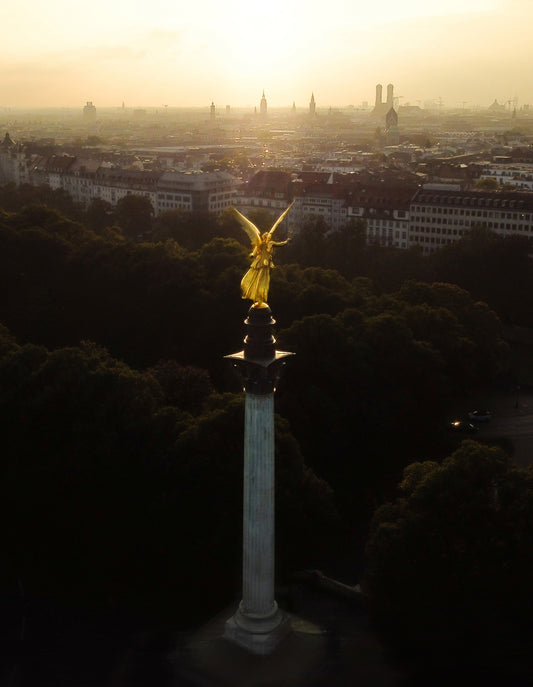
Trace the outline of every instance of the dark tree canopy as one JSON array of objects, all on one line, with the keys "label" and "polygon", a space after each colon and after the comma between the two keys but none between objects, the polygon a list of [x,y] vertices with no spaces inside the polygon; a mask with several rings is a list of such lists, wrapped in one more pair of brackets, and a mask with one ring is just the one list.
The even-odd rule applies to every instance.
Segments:
[{"label": "dark tree canopy", "polygon": [[533,595],[530,582],[533,571],[533,544],[531,538],[531,524],[533,520],[533,473],[517,470],[501,450],[469,441],[440,464],[434,462],[414,463],[405,470],[398,499],[378,509],[372,522],[366,553],[367,563],[363,586],[369,601],[373,621],[392,648],[423,661],[444,661],[448,667],[458,662],[497,667],[502,659],[514,656],[519,666],[529,657],[529,645],[533,632]]},{"label": "dark tree canopy", "polygon": [[[4,327],[0,332],[0,415],[2,419],[2,549],[0,553],[0,592],[13,595],[21,583],[30,598],[50,597],[62,604],[107,608],[129,608],[163,617],[180,617],[185,625],[200,614],[217,610],[237,593],[240,582],[240,539],[242,504],[243,403],[240,395],[214,393],[207,372],[170,361],[162,362],[142,373],[111,357],[105,349],[93,343],[51,351],[31,344],[20,346]],[[294,567],[319,564],[339,526],[331,489],[307,468],[286,422],[277,420],[277,443],[282,467],[278,473],[280,552],[280,566],[290,572]],[[212,561],[217,560],[217,585],[212,585]],[[298,514],[292,506],[295,498],[300,507]]]},{"label": "dark tree canopy", "polygon": [[[79,217],[42,201],[16,206],[25,190],[4,189],[6,202],[0,216],[0,369],[6,521],[18,523],[9,533],[0,575],[7,589],[20,574],[31,588],[76,594],[75,584],[93,598],[122,597],[125,604],[144,597],[158,579],[161,605],[178,578],[185,593],[208,583],[197,573],[216,557],[220,562],[220,589],[211,588],[213,607],[220,608],[220,594],[238,592],[240,523],[242,406],[241,384],[223,356],[241,349],[248,303],[240,298],[239,283],[249,264],[249,240],[229,212],[217,219],[199,214],[169,213],[154,220],[153,233],[142,238],[117,226],[117,211],[96,203]],[[297,238],[277,256],[269,293],[279,348],[297,353],[285,370],[276,395],[277,423],[280,570],[287,574],[299,567],[319,567],[332,550],[360,546],[372,512],[392,494],[405,466],[424,456],[439,463],[451,450],[443,423],[450,403],[509,370],[508,351],[496,311],[522,317],[530,292],[530,260],[521,241],[507,242],[481,232],[435,256],[364,246],[361,225],[353,224],[332,235],[319,220],[308,227],[308,256],[299,255]],[[525,295],[512,300],[513,285],[488,278],[476,250],[490,266],[515,274]],[[206,503],[220,515],[215,524],[207,514]],[[483,293],[493,294],[496,304],[483,302]],[[74,540],[76,555],[65,560]],[[41,518],[30,517],[30,502]]]},{"label": "dark tree canopy", "polygon": [[150,235],[152,228],[152,221],[154,210],[149,197],[142,195],[129,194],[117,200],[116,209],[116,214],[117,222],[127,238],[134,239],[142,238],[145,235]]}]

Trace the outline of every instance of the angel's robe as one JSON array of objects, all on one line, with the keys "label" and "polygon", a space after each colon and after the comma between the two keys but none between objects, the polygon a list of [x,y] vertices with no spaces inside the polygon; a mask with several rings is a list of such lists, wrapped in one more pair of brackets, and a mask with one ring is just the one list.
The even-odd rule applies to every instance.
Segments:
[{"label": "angel's robe", "polygon": [[273,247],[278,246],[285,245],[288,241],[275,242],[270,239],[268,234],[263,234],[251,253],[252,261],[251,266],[244,276],[241,281],[241,293],[243,299],[248,299],[258,303],[267,303],[270,280],[270,271],[274,267],[273,258]]}]

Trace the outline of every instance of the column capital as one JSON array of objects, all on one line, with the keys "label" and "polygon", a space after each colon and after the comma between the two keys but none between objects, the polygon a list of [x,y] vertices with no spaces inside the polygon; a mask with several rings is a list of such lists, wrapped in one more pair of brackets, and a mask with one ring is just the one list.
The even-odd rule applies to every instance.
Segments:
[{"label": "column capital", "polygon": [[260,395],[266,395],[274,392],[287,358],[295,353],[275,350],[276,341],[272,332],[275,323],[270,308],[266,303],[260,306],[254,305],[249,309],[248,316],[245,322],[247,333],[244,340],[244,349],[239,352],[225,357],[233,362],[242,379],[244,390],[249,393]]}]

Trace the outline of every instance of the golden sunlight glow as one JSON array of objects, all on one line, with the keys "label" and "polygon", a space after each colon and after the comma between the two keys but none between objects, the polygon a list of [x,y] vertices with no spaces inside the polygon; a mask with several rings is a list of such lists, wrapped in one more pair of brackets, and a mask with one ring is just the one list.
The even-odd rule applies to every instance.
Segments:
[{"label": "golden sunlight glow", "polygon": [[89,10],[85,0],[28,0],[6,6],[3,12],[3,39],[0,48],[0,106],[55,105],[78,106],[89,98],[99,106],[116,105],[124,100],[132,105],[204,106],[213,100],[219,105],[258,105],[263,88],[270,106],[306,106],[313,91],[319,108],[372,100],[375,84],[393,82],[406,102],[442,97],[450,104],[457,101],[489,103],[518,93],[523,103],[533,99],[533,85],[529,76],[530,50],[529,28],[533,19],[532,0],[447,0],[438,4],[423,0],[383,0],[379,3],[344,0],[245,0],[206,0],[179,5],[173,0],[152,0],[149,4],[124,0],[92,0]]}]

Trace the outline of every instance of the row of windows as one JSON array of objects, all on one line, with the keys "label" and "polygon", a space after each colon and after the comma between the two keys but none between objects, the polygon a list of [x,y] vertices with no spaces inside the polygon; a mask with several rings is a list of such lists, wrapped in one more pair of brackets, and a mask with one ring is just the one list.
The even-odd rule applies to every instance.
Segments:
[{"label": "row of windows", "polygon": [[518,178],[522,178],[531,179],[531,171],[509,170],[490,170],[485,169],[482,173],[480,177],[481,179],[486,178],[491,178],[497,176],[509,177]]},{"label": "row of windows", "polygon": [[453,208],[437,208],[423,208],[418,211],[423,215],[432,215],[436,214],[468,216],[477,217],[489,217],[513,219],[519,219],[527,221],[531,219],[530,213],[510,213],[475,210],[468,210]]},{"label": "row of windows", "polygon": [[[467,197],[445,196],[434,196],[422,194],[416,199],[420,202],[445,204],[450,205],[466,205],[472,207],[476,206],[480,207],[523,208],[525,204],[523,200],[493,198],[475,198]],[[420,210],[422,206],[415,206],[415,210]]]},{"label": "row of windows", "polygon": [[[533,225],[526,226],[514,223],[506,222],[482,222],[481,225],[486,228],[496,230],[508,230],[533,232]],[[437,222],[438,227],[431,227],[431,233],[445,232],[447,230],[439,225],[458,226],[464,226],[468,227],[472,224],[467,220],[448,220],[444,219],[440,222]],[[428,226],[429,222],[414,222],[411,228],[412,231],[430,232],[430,227]],[[434,218],[430,224],[435,224]]]},{"label": "row of windows", "polygon": [[211,196],[211,200],[220,200],[234,198],[236,197],[236,193],[224,192],[226,193],[222,193],[214,194]]},{"label": "row of windows", "polygon": [[[381,229],[381,233],[378,229],[373,229],[369,228],[367,231],[367,237],[374,237],[380,235],[384,237],[392,237],[393,233],[390,229]],[[394,231],[394,238],[399,241],[400,235],[403,240],[407,239],[407,231],[403,231],[396,230]]]},{"label": "row of windows", "polygon": [[471,223],[470,220],[456,219],[448,219],[444,218],[440,219],[433,218],[429,219],[425,219],[420,217],[416,217],[411,224],[413,226],[419,226],[417,225],[425,226],[431,224],[445,225],[466,226],[470,226]]},{"label": "row of windows", "polygon": [[185,196],[176,194],[168,194],[158,193],[158,200],[166,200],[185,201],[189,201],[190,203],[190,196],[188,195]]},{"label": "row of windows", "polygon": [[380,226],[391,227],[401,228],[405,224],[397,221],[387,220],[378,220],[368,219],[368,226],[370,227],[374,225]]},{"label": "row of windows", "polygon": [[444,229],[432,227],[433,228],[425,227],[421,227],[413,229],[420,234],[424,234],[424,233],[428,234],[432,233],[433,234],[449,235],[462,236],[464,231],[460,229]]},{"label": "row of windows", "polygon": [[285,208],[285,204],[278,201],[274,201],[262,199],[256,200],[253,199],[248,202],[251,207],[264,207]]},{"label": "row of windows", "polygon": [[420,244],[435,244],[444,245],[454,243],[454,239],[449,239],[434,237],[419,237],[411,240],[412,242]]},{"label": "row of windows", "polygon": [[328,198],[324,199],[313,198],[309,198],[304,200],[307,205],[314,204],[326,205],[331,203],[331,199]]},{"label": "row of windows", "polygon": [[220,201],[215,203],[211,202],[210,205],[210,210],[218,210],[226,208],[231,206],[231,202],[226,200],[227,201]]},{"label": "row of windows", "polygon": [[181,203],[174,201],[169,202],[167,201],[160,201],[157,206],[161,209],[180,209],[191,210],[191,203]]}]

